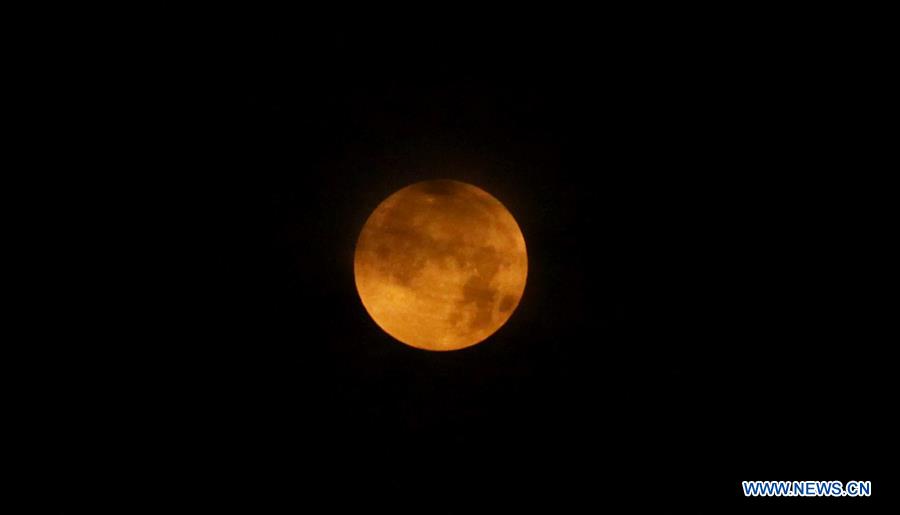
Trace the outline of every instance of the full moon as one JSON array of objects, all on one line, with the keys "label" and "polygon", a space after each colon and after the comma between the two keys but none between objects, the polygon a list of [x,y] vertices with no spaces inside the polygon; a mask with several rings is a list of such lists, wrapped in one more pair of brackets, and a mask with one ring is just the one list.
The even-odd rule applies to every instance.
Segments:
[{"label": "full moon", "polygon": [[354,260],[355,283],[363,305],[378,326],[394,338],[410,346],[433,351],[451,351],[471,346],[483,341],[504,325],[518,305],[524,290],[527,274],[527,256],[524,238],[513,216],[499,201],[485,191],[466,183],[450,180],[433,180],[413,184],[396,192],[383,201],[368,218],[357,241]]}]

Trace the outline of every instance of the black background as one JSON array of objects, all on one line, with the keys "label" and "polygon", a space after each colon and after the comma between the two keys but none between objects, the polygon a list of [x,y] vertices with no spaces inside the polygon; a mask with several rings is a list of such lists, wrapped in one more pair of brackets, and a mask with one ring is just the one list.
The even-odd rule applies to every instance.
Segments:
[{"label": "black background", "polygon": [[[201,512],[567,513],[602,510],[714,511],[772,507],[860,512],[878,507],[894,488],[885,478],[888,413],[884,348],[894,343],[875,327],[888,314],[880,269],[890,242],[879,226],[888,211],[874,148],[884,144],[873,88],[881,85],[882,64],[866,52],[879,46],[878,33],[851,37],[832,27],[815,34],[795,31],[796,25],[676,24],[660,13],[573,22],[487,23],[324,24],[287,15],[227,23],[175,50],[158,85],[168,95],[159,115],[148,120],[149,161],[160,170],[146,185],[161,194],[146,215],[165,244],[134,250],[152,262],[126,271],[151,284],[114,324],[113,337],[58,354],[48,373],[53,503],[68,513],[108,504],[127,513],[146,509]],[[518,220],[529,250],[529,278],[521,303],[508,323],[481,345],[453,353],[430,353],[399,344],[374,325],[357,297],[352,273],[353,245],[369,213],[388,195],[414,181],[446,177],[471,183],[497,196]],[[873,480],[872,499],[744,499],[740,480]]]}]

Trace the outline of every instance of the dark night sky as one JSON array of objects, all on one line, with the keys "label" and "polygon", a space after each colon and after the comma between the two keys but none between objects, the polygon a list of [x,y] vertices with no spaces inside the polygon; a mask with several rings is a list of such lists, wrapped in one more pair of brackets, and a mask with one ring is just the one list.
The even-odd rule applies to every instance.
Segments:
[{"label": "dark night sky", "polygon": [[[545,513],[744,508],[767,505],[863,510],[879,499],[747,501],[740,494],[740,480],[871,480],[882,499],[893,486],[883,481],[887,380],[878,364],[888,343],[872,322],[887,314],[876,290],[887,243],[876,225],[888,209],[867,170],[881,169],[868,148],[879,143],[868,117],[878,105],[858,88],[877,70],[836,35],[833,41],[726,24],[700,32],[638,17],[590,25],[439,27],[424,24],[403,31],[248,22],[222,28],[184,57],[186,74],[166,83],[175,96],[158,128],[157,149],[171,165],[161,188],[179,191],[178,213],[161,201],[159,215],[173,230],[156,287],[144,300],[149,321],[122,329],[121,338],[84,353],[68,352],[52,377],[68,388],[54,397],[53,409],[74,428],[49,451],[58,474],[58,503],[73,512],[110,499],[99,485],[113,483],[126,512],[157,504],[220,512],[443,513]],[[522,228],[529,250],[529,276],[522,302],[506,326],[481,345],[453,353],[430,353],[400,345],[371,322],[356,293],[352,274],[353,244],[368,214],[389,194],[414,181],[448,177],[478,185],[505,203]]]}]

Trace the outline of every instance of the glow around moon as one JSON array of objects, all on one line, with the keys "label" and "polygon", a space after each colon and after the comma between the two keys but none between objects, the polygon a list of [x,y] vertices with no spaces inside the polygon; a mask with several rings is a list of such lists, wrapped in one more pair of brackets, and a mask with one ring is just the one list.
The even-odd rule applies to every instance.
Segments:
[{"label": "glow around moon", "polygon": [[408,345],[428,350],[443,351],[461,349],[481,342],[499,329],[509,318],[519,303],[524,290],[527,273],[527,255],[523,236],[514,218],[498,200],[475,186],[451,180],[438,180],[417,183],[397,191],[378,206],[364,225],[356,246],[354,264],[356,285],[363,304],[375,322],[390,335]]}]

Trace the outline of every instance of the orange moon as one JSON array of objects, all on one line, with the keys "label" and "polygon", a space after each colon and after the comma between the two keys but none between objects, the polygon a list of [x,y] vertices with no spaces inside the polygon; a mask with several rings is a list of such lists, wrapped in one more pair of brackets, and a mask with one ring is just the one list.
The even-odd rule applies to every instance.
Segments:
[{"label": "orange moon", "polygon": [[452,180],[434,180],[414,184],[397,191],[382,202],[368,218],[357,241],[354,260],[355,283],[364,307],[379,327],[401,342],[417,348],[435,351],[457,350],[482,342],[504,325],[518,305],[524,290],[527,274],[527,256],[524,238],[513,216],[497,199],[475,186]]}]

